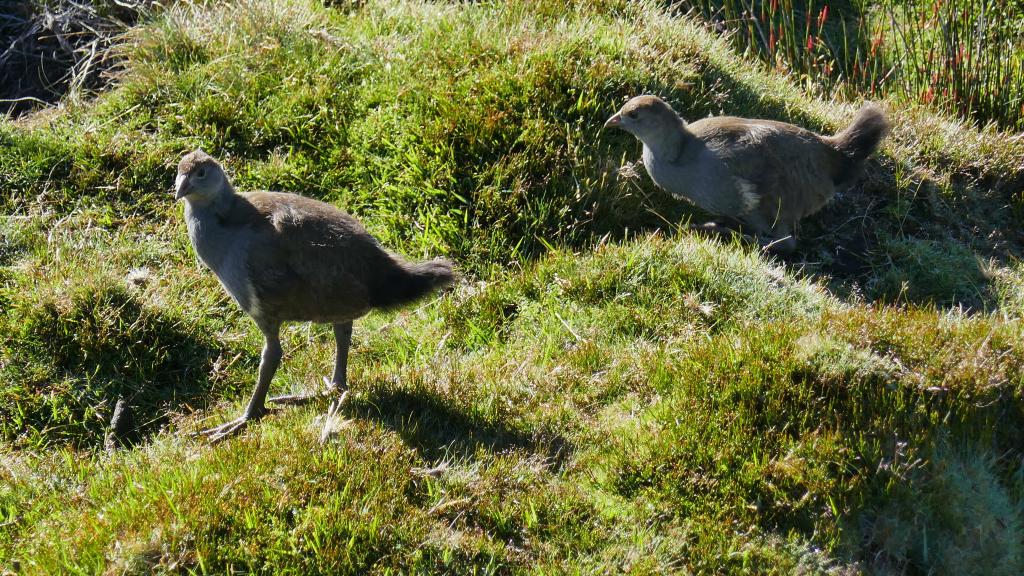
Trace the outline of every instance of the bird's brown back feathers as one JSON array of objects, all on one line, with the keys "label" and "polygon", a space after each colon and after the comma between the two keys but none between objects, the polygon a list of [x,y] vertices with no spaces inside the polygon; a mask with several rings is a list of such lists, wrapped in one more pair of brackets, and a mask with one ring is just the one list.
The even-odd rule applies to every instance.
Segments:
[{"label": "bird's brown back feathers", "polygon": [[271,192],[253,192],[239,195],[231,210],[224,214],[223,221],[226,226],[238,221],[259,231],[250,250],[248,267],[261,309],[285,320],[335,321],[346,316],[360,315],[371,308],[402,304],[428,294],[433,289],[450,283],[454,277],[451,263],[446,261],[411,264],[384,249],[355,218],[328,204],[294,194]]}]

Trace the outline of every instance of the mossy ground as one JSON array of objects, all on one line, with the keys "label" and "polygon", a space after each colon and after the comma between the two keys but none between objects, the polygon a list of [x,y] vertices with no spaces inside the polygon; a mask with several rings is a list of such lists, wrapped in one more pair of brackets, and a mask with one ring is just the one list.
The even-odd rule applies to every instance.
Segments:
[{"label": "mossy ground", "polygon": [[[640,155],[634,139],[599,127],[629,94],[658,92],[689,118],[721,113],[782,119],[827,132],[844,125],[855,106],[810,99],[789,81],[745,62],[695,23],[648,3],[358,3],[251,2],[172,5],[129,31],[119,49],[127,66],[106,93],[0,126],[0,493],[0,569],[18,573],[425,573],[792,572],[1020,573],[1024,562],[1024,367],[1022,243],[1024,140],[989,129],[978,131],[920,110],[889,106],[896,129],[860,184],[806,223],[795,255],[775,260],[746,245],[692,237],[678,223],[703,217],[621,166]],[[386,244],[412,257],[446,254],[458,261],[465,278],[453,292],[404,312],[371,315],[355,325],[346,426],[325,446],[318,445],[320,405],[277,412],[237,438],[211,448],[186,433],[241,411],[255,374],[260,334],[195,259],[169,190],[178,157],[198,145],[222,159],[240,188],[287,189],[329,201],[357,215]],[[297,325],[287,328],[275,391],[311,390],[330,369],[334,343],[324,327]],[[103,452],[103,433],[118,397],[136,408],[135,448]]]}]

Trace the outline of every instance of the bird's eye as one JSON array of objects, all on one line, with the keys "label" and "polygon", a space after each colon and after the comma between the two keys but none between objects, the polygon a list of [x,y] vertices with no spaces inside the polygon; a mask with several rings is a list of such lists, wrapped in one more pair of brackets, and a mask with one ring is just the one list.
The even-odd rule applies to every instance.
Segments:
[{"label": "bird's eye", "polygon": [[207,168],[203,167],[196,172],[196,177],[200,179],[202,179],[206,177],[206,169]]},{"label": "bird's eye", "polygon": [[638,117],[638,113],[635,109],[628,112],[627,111],[627,116],[632,119],[637,119]]}]

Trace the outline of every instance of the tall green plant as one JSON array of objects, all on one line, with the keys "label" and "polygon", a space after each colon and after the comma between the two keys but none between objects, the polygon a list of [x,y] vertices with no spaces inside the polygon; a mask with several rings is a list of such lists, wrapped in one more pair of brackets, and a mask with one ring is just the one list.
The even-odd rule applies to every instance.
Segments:
[{"label": "tall green plant", "polygon": [[759,57],[770,65],[799,76],[810,90],[820,93],[840,92],[848,97],[863,93],[873,96],[890,96],[911,102],[922,103],[978,123],[994,122],[1004,129],[1024,130],[1024,6],[1005,5],[997,0],[919,0],[913,3],[896,0],[854,0],[850,2],[830,2],[826,0],[691,0],[681,5],[714,25],[716,29],[729,34],[736,48]]},{"label": "tall green plant", "polygon": [[894,69],[898,70],[891,90],[905,98],[930,104],[981,123],[992,121],[1009,128],[1024,129],[1024,9],[995,0],[965,0],[907,3],[885,0],[884,5],[892,40],[885,47]]}]

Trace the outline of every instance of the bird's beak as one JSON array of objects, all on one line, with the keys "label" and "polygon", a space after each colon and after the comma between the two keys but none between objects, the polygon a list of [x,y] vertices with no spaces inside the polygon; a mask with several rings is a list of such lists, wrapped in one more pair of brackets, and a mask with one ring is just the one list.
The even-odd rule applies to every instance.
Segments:
[{"label": "bird's beak", "polygon": [[187,174],[180,174],[176,176],[175,187],[175,201],[179,200],[187,195],[189,188],[187,184]]},{"label": "bird's beak", "polygon": [[608,119],[604,125],[605,130],[606,129],[614,127],[620,127],[622,123],[622,118],[620,113],[616,113]]}]

